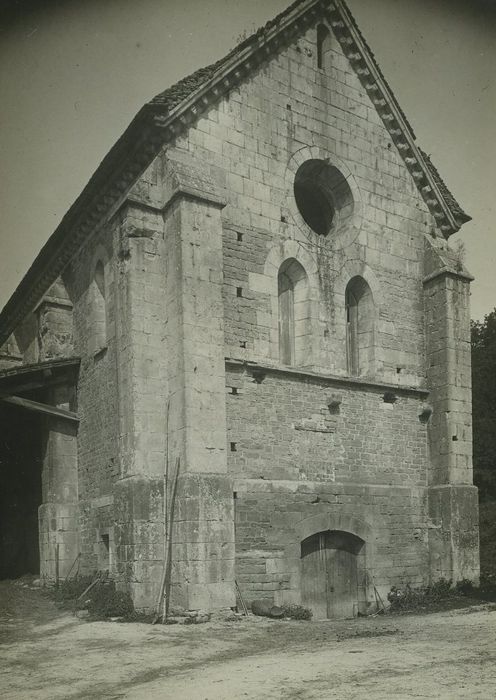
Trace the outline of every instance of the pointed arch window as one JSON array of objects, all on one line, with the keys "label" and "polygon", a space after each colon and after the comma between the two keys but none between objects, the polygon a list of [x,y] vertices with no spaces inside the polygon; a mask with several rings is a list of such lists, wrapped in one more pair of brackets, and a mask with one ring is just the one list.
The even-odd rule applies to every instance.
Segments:
[{"label": "pointed arch window", "polygon": [[348,373],[353,376],[365,376],[373,374],[374,368],[374,323],[375,311],[372,293],[366,281],[361,276],[355,276],[347,285],[345,298],[346,302],[346,326],[347,360]]},{"label": "pointed arch window", "polygon": [[281,265],[278,275],[278,304],[279,326],[279,360],[286,365],[300,365],[309,363],[310,343],[310,307],[308,277],[302,265],[295,258],[290,258]]},{"label": "pointed arch window", "polygon": [[279,325],[279,340],[280,360],[283,364],[290,365],[294,364],[295,346],[294,307],[294,285],[293,281],[287,273],[281,269],[278,276]]}]

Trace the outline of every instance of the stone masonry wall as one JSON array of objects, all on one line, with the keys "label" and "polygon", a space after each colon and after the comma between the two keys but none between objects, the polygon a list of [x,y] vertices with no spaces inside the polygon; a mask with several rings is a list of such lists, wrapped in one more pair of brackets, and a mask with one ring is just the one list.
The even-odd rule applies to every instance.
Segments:
[{"label": "stone masonry wall", "polygon": [[[323,529],[347,529],[348,525],[337,522],[341,516],[358,519],[364,531],[368,575],[384,596],[392,584],[425,584],[429,581],[427,503],[427,459],[426,424],[419,419],[425,396],[419,392],[399,392],[396,403],[385,403],[383,388],[302,376],[289,372],[268,371],[262,381],[254,379],[250,371],[230,364],[226,378],[226,397],[228,413],[228,445],[229,469],[234,479],[236,520],[237,578],[246,598],[273,597],[279,602],[299,602],[300,550],[301,535],[297,525],[320,514],[330,518]],[[327,407],[330,400],[341,402],[337,409]]]},{"label": "stone masonry wall", "polygon": [[276,603],[301,603],[301,540],[315,532],[333,530],[352,532],[365,540],[364,580],[360,583],[366,591],[366,605],[360,612],[364,612],[375,602],[374,585],[385,601],[391,585],[403,586],[408,583],[413,586],[425,585],[429,579],[427,532],[425,512],[425,489],[368,484],[321,482],[306,482],[235,479],[235,521],[237,554],[236,577],[246,602],[259,598],[273,599]]},{"label": "stone masonry wall", "polygon": [[[345,519],[357,515],[367,548],[367,570],[384,596],[392,583],[428,583],[430,575],[428,543],[428,441],[426,425],[418,420],[426,394],[401,393],[400,387],[426,388],[426,370],[423,289],[425,236],[435,236],[435,223],[382,122],[333,36],[321,70],[317,66],[315,28],[286,48],[199,120],[174,146],[189,151],[210,167],[211,178],[226,191],[227,206],[224,210],[224,288],[226,357],[279,367],[277,273],[284,260],[295,257],[307,274],[305,333],[310,336],[299,364],[308,371],[343,377],[347,376],[345,293],[347,283],[359,274],[371,288],[373,321],[371,358],[367,372],[369,380],[398,387],[399,399],[393,404],[382,401],[386,388],[334,383],[298,375],[270,374],[259,383],[229,363],[226,384],[229,469],[235,480],[237,576],[248,599],[261,595],[298,600],[301,532],[296,525],[321,512],[316,528],[329,529],[342,516],[342,530],[353,526]],[[327,160],[341,172],[351,190],[354,203],[352,216],[325,236],[318,235],[305,223],[295,203],[294,182],[299,166],[311,159]],[[341,404],[338,415],[330,414],[326,401],[329,391],[340,394]]]},{"label": "stone masonry wall", "polygon": [[[310,365],[337,374],[346,374],[344,292],[348,280],[358,273],[364,277],[372,289],[377,312],[376,339],[376,375],[395,383],[418,384],[424,380],[424,357],[422,287],[423,234],[432,231],[434,223],[388,133],[334,38],[326,58],[326,69],[318,70],[316,62],[316,30],[311,31],[282,52],[200,119],[175,146],[188,150],[210,166],[211,177],[226,190],[228,203],[224,211],[224,279],[226,355],[277,362],[277,321],[274,310],[278,266],[288,257],[297,257],[309,275],[313,298],[312,322],[315,334]],[[304,222],[295,205],[293,187],[296,170],[301,163],[312,158],[328,159],[344,174],[353,191],[355,212],[348,226],[325,237],[315,234]]]},{"label": "stone masonry wall", "polygon": [[[247,598],[263,595],[298,602],[300,542],[311,533],[334,528],[353,532],[365,541],[369,592],[375,584],[384,596],[392,583],[420,583],[429,580],[427,496],[428,464],[426,425],[418,419],[425,399],[426,373],[423,291],[424,236],[434,235],[435,224],[378,114],[333,37],[322,70],[316,66],[316,29],[312,29],[262,66],[165,150],[136,185],[131,202],[81,250],[63,276],[74,310],[74,354],[82,356],[77,400],[81,423],[78,439],[82,564],[89,570],[106,559],[97,541],[112,534],[117,574],[144,608],[155,598],[163,561],[163,475],[167,449],[167,403],[176,385],[184,389],[187,423],[185,470],[202,464],[210,420],[204,396],[196,405],[197,388],[223,378],[213,341],[204,335],[216,369],[192,359],[204,351],[198,328],[209,294],[184,292],[185,326],[174,338],[177,275],[191,263],[191,279],[211,290],[223,280],[217,258],[222,233],[224,319],[216,307],[214,329],[229,359],[226,387],[228,473],[222,479],[222,565],[214,569],[202,549],[193,584],[204,588],[206,567],[224,602],[232,597],[232,562],[230,479],[234,477],[237,575]],[[353,212],[326,236],[317,235],[304,221],[294,201],[294,178],[302,163],[314,159],[327,161],[341,172],[353,196]],[[297,360],[304,373],[279,372],[277,276],[281,264],[294,257],[307,273],[304,306],[305,351]],[[364,277],[371,291],[373,320],[367,382],[347,379],[345,289],[354,276]],[[178,225],[167,205],[171,176],[180,190],[183,172],[167,173],[170,163],[190,163],[193,159],[202,175],[193,194],[206,201],[200,186],[211,181],[227,204],[215,214],[193,203],[190,190]],[[105,263],[107,343],[95,352],[91,344],[94,264],[98,258]],[[268,366],[266,376],[256,378],[240,364],[246,360]],[[220,234],[214,260],[203,246],[210,233]],[[176,541],[177,548],[197,537],[196,519],[186,514],[192,537]],[[223,470],[213,456],[204,471],[216,478]],[[183,568],[175,572],[177,586],[191,562],[185,552]],[[173,414],[171,425],[180,434],[182,409]],[[176,261],[169,245],[177,237],[180,255]],[[184,486],[184,507],[196,507]],[[396,402],[384,401],[384,391],[396,392]],[[330,410],[330,394],[339,399]],[[222,454],[221,438],[214,448]]]},{"label": "stone masonry wall", "polygon": [[[114,282],[117,272],[117,260],[115,255],[117,230],[115,226],[108,225],[81,249],[64,273],[63,280],[73,305],[74,355],[82,357],[78,380],[77,409],[80,419],[78,434],[78,480],[80,544],[82,571],[91,571],[98,568],[98,559],[95,552],[95,545],[99,540],[100,518],[108,522],[108,515],[100,514],[99,499],[103,496],[111,497],[113,484],[119,474],[115,318],[115,303]],[[95,353],[91,341],[93,330],[91,288],[94,265],[101,258],[105,265],[107,312],[107,343]]]},{"label": "stone masonry wall", "polygon": [[[293,374],[269,372],[260,384],[243,368],[231,367],[226,377],[226,397],[228,412],[228,434],[230,471],[235,478],[276,479],[285,480],[366,483],[386,485],[427,486],[427,452],[426,425],[419,420],[424,394],[399,394],[395,404],[383,402],[384,389],[364,386],[358,382],[347,384]],[[330,396],[342,402],[337,410],[328,408]]]}]

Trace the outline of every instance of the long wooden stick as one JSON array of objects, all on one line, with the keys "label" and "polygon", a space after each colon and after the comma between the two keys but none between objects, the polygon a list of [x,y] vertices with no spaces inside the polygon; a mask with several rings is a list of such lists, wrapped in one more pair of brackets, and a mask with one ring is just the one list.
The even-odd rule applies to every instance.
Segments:
[{"label": "long wooden stick", "polygon": [[376,597],[376,602],[377,600],[377,596],[379,600],[382,607],[383,612],[387,611],[386,610],[384,603],[380,594],[374,584],[374,589]]},{"label": "long wooden stick", "polygon": [[237,580],[235,580],[235,584],[236,590],[237,593],[245,616],[248,616],[248,610],[240,590]]},{"label": "long wooden stick", "polygon": [[178,480],[180,469],[180,458],[177,456],[176,463],[175,474],[170,506],[170,519],[169,532],[168,547],[166,569],[165,600],[165,608],[163,613],[162,622],[166,622],[168,616],[170,604],[171,575],[172,571],[172,548],[175,505],[177,493]]},{"label": "long wooden stick", "polygon": [[59,543],[56,544],[55,553],[55,585],[57,589],[59,586]]},{"label": "long wooden stick", "polygon": [[78,601],[82,599],[101,579],[101,574],[102,573],[98,572],[96,577],[76,600]]},{"label": "long wooden stick", "polygon": [[4,397],[6,396],[0,398],[1,401],[18,406],[26,409],[75,422],[79,422],[79,416],[74,412],[59,408],[21,397],[15,396]]},{"label": "long wooden stick", "polygon": [[166,556],[168,544],[168,501],[169,459],[169,420],[170,398],[168,399],[166,410],[166,445],[165,464],[163,486],[163,506],[164,528],[164,562],[160,588],[156,606],[156,612],[152,624],[156,624],[158,621],[160,616],[162,603],[164,599],[165,584],[166,578]]},{"label": "long wooden stick", "polygon": [[65,582],[67,582],[72,571],[76,563],[79,559],[81,555],[82,554],[78,553],[65,578]]}]

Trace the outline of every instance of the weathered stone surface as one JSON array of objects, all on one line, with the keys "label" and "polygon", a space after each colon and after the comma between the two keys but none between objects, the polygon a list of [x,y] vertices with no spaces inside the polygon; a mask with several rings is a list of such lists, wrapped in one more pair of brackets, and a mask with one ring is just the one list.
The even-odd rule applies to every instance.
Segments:
[{"label": "weathered stone surface", "polygon": [[[436,230],[436,223],[373,103],[332,32],[321,68],[316,62],[316,26],[304,30],[250,76],[205,108],[157,157],[93,235],[87,237],[53,289],[15,331],[15,345],[0,357],[4,366],[21,355],[26,363],[73,354],[82,357],[76,397],[80,422],[77,441],[59,426],[49,427],[40,531],[43,577],[54,578],[54,546],[58,543],[64,566],[80,551],[82,572],[106,568],[133,597],[137,609],[155,609],[171,542],[171,605],[182,610],[224,610],[235,605],[235,580],[246,602],[301,603],[303,541],[322,531],[346,532],[363,543],[357,568],[358,608],[363,612],[376,604],[376,591],[385,599],[391,585],[423,585],[439,577],[476,579],[478,570],[476,494],[472,484],[468,274]],[[295,201],[295,181],[306,163],[319,161],[335,182],[330,197],[335,218],[326,236],[311,229]],[[353,290],[367,290],[367,305],[353,315],[349,284]],[[362,361],[353,366],[351,317],[355,318]],[[293,347],[283,356],[283,331],[291,322]],[[280,280],[295,274],[283,298]],[[291,285],[291,313],[281,306]]]}]

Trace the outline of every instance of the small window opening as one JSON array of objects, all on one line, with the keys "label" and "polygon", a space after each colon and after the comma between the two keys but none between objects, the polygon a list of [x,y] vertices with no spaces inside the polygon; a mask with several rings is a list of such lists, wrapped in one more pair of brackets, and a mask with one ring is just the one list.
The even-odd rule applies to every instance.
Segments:
[{"label": "small window opening", "polygon": [[237,443],[235,442],[230,442],[230,451],[233,452],[237,452]]},{"label": "small window opening", "polygon": [[239,232],[237,232],[237,240],[238,242],[242,242],[243,238],[243,234]]},{"label": "small window opening", "polygon": [[102,542],[104,546],[106,552],[109,553],[110,549],[110,543],[109,534],[102,534]]},{"label": "small window opening", "polygon": [[243,291],[242,287],[237,287],[236,290],[236,294],[238,298],[242,297],[243,295]]},{"label": "small window opening", "polygon": [[396,373],[399,374],[401,374],[402,369],[401,367],[397,367],[396,369]]},{"label": "small window opening", "polygon": [[246,341],[241,341],[239,342],[240,348],[246,349],[247,345]]},{"label": "small window opening", "polygon": [[452,437],[452,441],[458,441],[458,439],[457,435],[453,435]]},{"label": "small window opening", "polygon": [[238,395],[238,388],[236,387],[230,387],[230,394],[233,395]]}]

